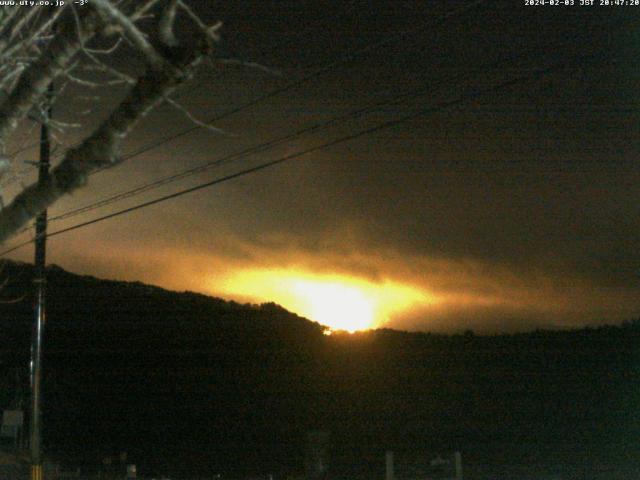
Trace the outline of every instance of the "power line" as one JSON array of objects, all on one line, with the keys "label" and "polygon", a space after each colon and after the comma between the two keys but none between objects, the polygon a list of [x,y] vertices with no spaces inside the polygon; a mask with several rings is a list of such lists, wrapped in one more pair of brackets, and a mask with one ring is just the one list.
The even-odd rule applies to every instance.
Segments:
[{"label": "power line", "polygon": [[[332,119],[302,129],[290,134],[274,139],[269,142],[254,146],[213,161],[207,162],[196,167],[188,169],[117,194],[92,203],[66,212],[51,218],[51,220],[59,220],[69,218],[145,192],[204,171],[230,161],[264,151],[284,142],[313,131],[374,111],[378,107],[399,100],[404,97],[421,95],[427,89],[419,88],[395,96],[389,100],[385,100]],[[483,71],[487,69],[494,68],[502,63],[511,62],[541,49],[546,52],[546,47],[534,47],[525,52],[521,52],[506,59],[499,60],[478,68]],[[146,151],[157,145],[168,142],[172,138],[167,138],[157,143],[144,147]],[[447,81],[457,80],[464,77],[459,76],[446,78]],[[22,233],[32,227],[27,227],[18,233]],[[192,131],[200,127],[195,126],[187,131]],[[136,154],[131,154],[127,159]]]},{"label": "power line", "polygon": [[[305,134],[370,113],[383,106],[396,104],[408,98],[420,96],[434,90],[433,86],[428,86],[409,90],[400,94],[395,95],[388,99],[379,101],[370,105],[304,128],[292,133],[274,139],[268,142],[253,146],[243,150],[180,172],[159,179],[103,199],[99,201],[74,209],[50,218],[50,221],[60,220],[73,217],[140,194],[194,175],[237,159],[246,157],[269,149]],[[490,69],[505,63],[519,60],[540,49],[536,48],[525,52],[520,52],[505,59],[499,59],[483,67],[483,70]],[[464,79],[465,75],[442,77],[439,82],[450,82]],[[27,227],[20,232],[25,231],[32,227]]]},{"label": "power line", "polygon": [[[490,87],[476,90],[452,100],[421,109],[416,112],[391,120],[384,122],[348,135],[343,136],[316,146],[257,165],[204,183],[127,208],[87,221],[49,233],[46,237],[51,237],[59,235],[144,208],[240,177],[263,170],[308,154],[318,151],[395,126],[425,115],[449,108],[523,82],[537,78],[566,66],[568,62],[558,62],[548,67],[537,70],[528,75],[521,76],[501,82]],[[3,256],[33,242],[33,239],[22,243],[0,253]],[[587,57],[580,55],[579,60]]]},{"label": "power line", "polygon": [[[50,221],[60,220],[86,212],[158,187],[195,174],[230,160],[259,152],[301,135],[330,125],[349,118],[355,118],[372,110],[376,105],[346,114],[343,118],[334,119],[307,128],[274,140],[269,143],[249,148],[226,157],[156,181],[151,184],[143,185],[134,189],[70,211],[60,215],[50,218]],[[211,124],[299,86],[373,49],[379,48],[394,40],[415,32],[420,27],[414,27],[397,33],[346,55],[335,61],[320,67],[310,74],[238,106],[228,111],[208,119],[204,123]],[[187,129],[147,145],[122,157],[123,161],[133,158],[204,127],[196,125]],[[443,14],[434,21],[434,25],[440,25],[452,17],[464,14],[487,0],[476,0],[468,4]],[[34,227],[30,226],[22,229],[17,233],[22,233]],[[91,175],[111,167],[104,167],[89,174]],[[409,92],[402,95],[406,96],[412,94]]]},{"label": "power line", "polygon": [[[64,220],[100,208],[124,199],[134,197],[143,193],[194,175],[233,160],[246,157],[269,149],[300,136],[334,124],[372,112],[379,107],[396,103],[405,98],[418,96],[432,87],[423,87],[418,89],[414,89],[394,96],[390,99],[384,100],[323,122],[318,123],[295,132],[226,156],[154,181],[90,204],[66,212],[49,218],[49,221]],[[19,234],[31,230],[34,226],[27,226],[16,233]],[[454,80],[450,76],[447,80]]]},{"label": "power line", "polygon": [[[463,6],[445,13],[432,22],[432,18],[422,24],[395,33],[355,51],[347,54],[334,61],[317,68],[312,72],[304,76],[237,106],[204,121],[205,124],[211,124],[233,115],[302,85],[330,71],[343,64],[350,62],[359,56],[373,50],[378,49],[389,43],[419,31],[431,23],[435,26],[442,24],[452,17],[463,14],[486,2],[486,0],[475,0]],[[147,152],[167,143],[182,137],[203,127],[198,124],[182,131],[151,143],[123,156],[121,160],[127,160]],[[95,170],[90,175],[100,172],[111,167]]]},{"label": "power line", "polygon": [[[302,85],[334,69],[338,66],[350,62],[359,56],[413,33],[426,26],[430,22],[423,22],[425,24],[398,32],[379,41],[347,54],[335,61],[320,67],[311,73],[248,101],[222,113],[214,116],[203,122],[207,124],[212,124],[263,102]],[[127,160],[147,152],[202,128],[202,126],[196,125],[158,141],[149,144],[135,151],[123,156],[122,160]],[[487,0],[474,0],[474,1],[457,9],[452,10],[444,14],[434,22],[435,27],[453,17],[467,12],[485,2]],[[97,173],[109,167],[91,172]]]},{"label": "power line", "polygon": [[[264,94],[204,121],[205,124],[212,124],[302,85],[334,69],[338,66],[349,62],[361,55],[418,31],[430,23],[436,26],[441,25],[451,18],[468,12],[487,1],[485,0],[475,0],[465,5],[447,12],[431,22],[431,18],[422,24],[396,33],[343,56],[337,60],[324,65],[309,74]],[[195,125],[189,128],[142,147],[123,156],[121,160],[125,161],[143,154],[160,146],[178,139],[202,128],[202,125]],[[109,198],[55,217],[51,217],[50,221],[58,220],[76,215],[96,208],[118,201],[111,197]],[[296,136],[320,128],[324,128],[337,120],[330,121],[325,125],[318,125],[309,128],[307,132],[301,132],[281,138],[278,142],[283,142]],[[153,186],[143,186],[135,191],[141,193],[173,181],[161,179]],[[252,152],[245,151],[232,155],[232,157],[249,155],[278,144],[274,143],[270,146],[258,147]],[[195,174],[214,165],[197,167],[193,172],[179,174],[181,179]],[[125,192],[116,196],[118,200],[134,196],[136,193]],[[89,176],[111,168],[104,167],[90,173]],[[16,233],[20,234],[31,229],[34,226],[28,226]],[[221,163],[230,159],[220,159]],[[364,111],[355,115],[366,113]],[[23,151],[28,147],[18,150]],[[24,170],[21,174],[29,170]]]}]

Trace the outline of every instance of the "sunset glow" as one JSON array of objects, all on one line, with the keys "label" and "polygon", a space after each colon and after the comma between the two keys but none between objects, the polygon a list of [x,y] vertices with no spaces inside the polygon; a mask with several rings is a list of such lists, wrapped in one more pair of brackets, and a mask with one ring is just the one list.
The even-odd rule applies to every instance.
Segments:
[{"label": "sunset glow", "polygon": [[239,272],[228,277],[222,284],[222,294],[249,299],[256,302],[265,302],[274,301],[291,311],[327,326],[332,330],[344,330],[350,332],[378,327],[386,323],[394,313],[398,313],[415,305],[432,303],[436,301],[435,297],[412,287],[389,281],[375,282],[344,275],[320,275],[292,270],[250,270]]}]

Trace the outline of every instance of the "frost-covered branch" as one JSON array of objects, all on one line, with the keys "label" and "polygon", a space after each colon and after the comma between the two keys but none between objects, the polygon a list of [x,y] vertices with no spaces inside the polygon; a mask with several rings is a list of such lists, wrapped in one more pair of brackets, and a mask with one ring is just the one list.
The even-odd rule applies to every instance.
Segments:
[{"label": "frost-covered branch", "polygon": [[[42,110],[46,91],[53,80],[59,76],[79,88],[109,85],[126,82],[132,85],[125,97],[111,108],[111,113],[94,131],[78,144],[66,151],[46,182],[25,187],[0,213],[0,242],[4,242],[38,214],[63,196],[83,186],[92,172],[117,165],[121,160],[120,150],[123,142],[138,122],[160,103],[168,99],[178,86],[191,78],[195,67],[213,51],[221,24],[206,26],[186,4],[178,0],[149,0],[145,2],[115,2],[108,0],[92,0],[87,6],[39,19],[24,13],[19,14],[0,9],[0,31],[10,32],[31,24],[31,32],[20,32],[23,46],[18,49],[0,42],[0,61],[4,52],[13,52],[11,60],[18,63],[17,51],[23,54],[22,71],[7,81],[7,95],[0,98],[0,159],[5,159],[6,144],[17,127],[30,113]],[[122,44],[125,39],[134,50],[144,58],[146,67],[142,74],[120,71],[109,64],[107,55]],[[176,17],[181,10],[193,21],[197,33],[183,36],[191,40],[183,44],[174,30]],[[159,11],[154,32],[143,31],[136,23],[157,7]],[[72,71],[79,65],[87,73],[105,77],[97,80],[82,78]],[[56,121],[50,125],[62,130],[76,126],[68,122]],[[35,38],[43,38],[44,34],[52,35],[44,46],[34,46]],[[0,86],[3,73],[9,78],[10,72],[0,70]],[[94,37],[99,45],[89,45]]]},{"label": "frost-covered branch", "polygon": [[[69,22],[62,22],[58,32],[46,48],[35,61],[25,68],[7,97],[0,106],[0,153],[5,153],[7,137],[17,128],[18,124],[43,97],[51,82],[64,71],[80,50],[81,45],[76,35],[74,25]],[[98,24],[98,16],[90,13],[83,18],[82,27],[85,31],[84,34],[88,36],[95,34]]]},{"label": "frost-covered branch", "polygon": [[143,33],[128,16],[124,14],[108,0],[92,0],[92,4],[100,13],[106,22],[116,27],[120,27],[125,35],[139,51],[143,53],[149,63],[153,68],[160,69],[164,66],[164,58],[156,50]]}]

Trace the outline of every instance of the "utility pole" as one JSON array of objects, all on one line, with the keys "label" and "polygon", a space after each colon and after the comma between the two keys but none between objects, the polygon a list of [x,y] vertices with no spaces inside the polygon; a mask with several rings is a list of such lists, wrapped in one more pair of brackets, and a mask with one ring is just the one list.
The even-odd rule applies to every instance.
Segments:
[{"label": "utility pole", "polygon": [[[41,445],[41,399],[42,395],[41,382],[42,350],[43,335],[46,317],[45,312],[45,298],[46,276],[45,268],[46,258],[47,209],[45,209],[36,217],[35,264],[34,282],[36,290],[35,307],[35,319],[32,338],[30,370],[31,388],[30,448],[31,466],[31,480],[43,480],[43,473]],[[50,84],[48,91],[44,116],[41,127],[40,155],[38,179],[38,184],[42,185],[49,180],[50,154],[50,145],[48,121],[51,116],[52,84]]]},{"label": "utility pole", "polygon": [[395,480],[394,467],[394,455],[393,451],[386,451],[385,456],[385,463],[386,467],[385,480]]}]

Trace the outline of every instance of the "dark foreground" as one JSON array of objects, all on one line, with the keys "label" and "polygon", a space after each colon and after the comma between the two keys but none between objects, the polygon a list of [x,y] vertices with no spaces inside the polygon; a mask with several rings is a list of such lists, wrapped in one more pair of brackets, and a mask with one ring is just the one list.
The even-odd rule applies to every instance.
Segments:
[{"label": "dark foreground", "polygon": [[[49,273],[49,304],[44,365],[44,441],[48,459],[66,471],[78,469],[89,477],[103,469],[105,459],[127,452],[127,462],[137,464],[139,477],[200,478],[254,478],[271,474],[275,480],[303,475],[310,431],[327,432],[326,454],[330,478],[385,478],[385,450],[395,451],[397,478],[427,478],[421,466],[439,455],[462,451],[466,478],[596,479],[637,478],[640,470],[640,324],[634,321],[624,325],[565,332],[539,331],[525,334],[496,336],[419,334],[384,330],[360,334],[323,336],[322,327],[272,305],[242,305],[191,293],[176,293],[136,283],[111,282],[73,275],[53,267]],[[27,400],[31,302],[28,296],[21,302],[0,304],[0,406],[7,409]],[[30,266],[8,264],[4,271],[11,283],[1,291],[5,298],[16,299],[30,291]]]}]

